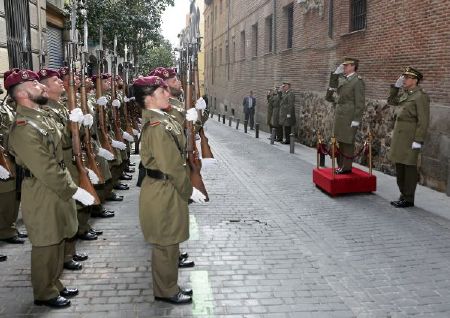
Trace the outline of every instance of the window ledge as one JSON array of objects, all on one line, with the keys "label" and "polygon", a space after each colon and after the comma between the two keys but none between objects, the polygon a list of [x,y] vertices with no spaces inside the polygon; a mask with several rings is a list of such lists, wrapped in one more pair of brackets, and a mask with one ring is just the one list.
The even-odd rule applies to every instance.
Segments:
[{"label": "window ledge", "polygon": [[353,31],[346,33],[342,34],[341,37],[351,36],[352,35],[361,33],[365,33],[366,29],[365,27],[364,29],[360,29],[360,30]]},{"label": "window ledge", "polygon": [[273,55],[273,52],[268,52],[263,55],[265,57]]},{"label": "window ledge", "polygon": [[283,54],[291,53],[292,52],[292,48],[286,48],[282,50],[281,49],[280,53]]}]

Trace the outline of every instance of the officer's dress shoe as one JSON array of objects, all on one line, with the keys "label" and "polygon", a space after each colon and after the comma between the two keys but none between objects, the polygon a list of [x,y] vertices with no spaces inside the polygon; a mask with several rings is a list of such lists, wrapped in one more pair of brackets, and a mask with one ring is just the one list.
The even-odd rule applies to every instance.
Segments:
[{"label": "officer's dress shoe", "polygon": [[97,240],[98,238],[96,234],[89,231],[86,232],[82,234],[77,234],[77,238],[83,240],[88,241]]},{"label": "officer's dress shoe", "polygon": [[338,174],[349,174],[353,171],[349,170],[345,170],[341,168],[339,168],[335,170],[335,173]]},{"label": "officer's dress shoe", "polygon": [[85,253],[77,253],[73,256],[73,260],[76,262],[80,262],[85,261],[88,259],[88,255]]},{"label": "officer's dress shoe", "polygon": [[132,180],[132,176],[125,173],[123,174],[118,178],[121,180]]},{"label": "officer's dress shoe", "polygon": [[17,231],[17,236],[20,238],[27,238],[28,236],[29,235],[25,232],[23,232]]},{"label": "officer's dress shoe", "polygon": [[72,260],[65,262],[64,263],[64,269],[73,270],[81,270],[82,268],[82,264],[72,259]]},{"label": "officer's dress shoe", "polygon": [[[114,211],[110,210],[107,210],[103,208],[103,209],[91,213],[91,217],[98,218],[107,218],[114,217],[115,215]],[[120,199],[119,201],[121,201]]]},{"label": "officer's dress shoe", "polygon": [[113,186],[114,190],[129,190],[129,186],[125,184],[120,183]]},{"label": "officer's dress shoe", "polygon": [[7,256],[5,255],[0,255],[0,262],[3,262],[7,260]]},{"label": "officer's dress shoe", "polygon": [[193,290],[189,288],[181,288],[180,286],[179,291],[183,294],[188,296],[192,296],[193,294]]},{"label": "officer's dress shoe", "polygon": [[192,302],[192,297],[184,294],[181,291],[179,292],[173,296],[169,297],[161,297],[155,296],[155,300],[161,301],[169,303],[178,305],[179,304],[187,304]]},{"label": "officer's dress shoe", "polygon": [[108,201],[123,201],[123,196],[119,195],[115,194],[117,193],[112,192],[108,198],[105,199]]},{"label": "officer's dress shoe", "polygon": [[103,231],[101,230],[96,229],[92,228],[88,231],[90,232],[97,235],[98,236],[102,235],[103,233]]},{"label": "officer's dress shoe", "polygon": [[70,298],[78,295],[79,294],[79,290],[76,288],[65,288],[61,291],[60,292],[60,296],[64,297],[65,298]]},{"label": "officer's dress shoe", "polygon": [[194,267],[195,265],[194,261],[186,259],[179,259],[179,262],[178,267],[181,268],[187,268]]},{"label": "officer's dress shoe", "polygon": [[186,252],[182,252],[181,254],[180,252],[179,259],[179,260],[186,259],[189,257],[188,253]]},{"label": "officer's dress shoe", "polygon": [[17,236],[19,235],[15,235],[15,236],[5,239],[1,239],[1,241],[3,241],[7,243],[14,244],[24,244],[25,240],[22,239]]},{"label": "officer's dress shoe", "polygon": [[133,168],[127,167],[129,168],[125,168],[124,171],[124,172],[129,173],[134,173],[135,171],[135,169]]},{"label": "officer's dress shoe", "polygon": [[396,201],[392,201],[391,204],[392,205],[397,208],[403,208],[410,207],[414,207],[414,204],[415,203],[404,200],[400,200]]},{"label": "officer's dress shoe", "polygon": [[47,300],[34,300],[34,304],[39,306],[43,306],[42,305],[54,308],[62,308],[69,307],[71,304],[70,300],[67,299],[61,296],[60,296]]},{"label": "officer's dress shoe", "polygon": [[281,141],[281,144],[289,144],[290,142],[286,140],[285,141]]}]

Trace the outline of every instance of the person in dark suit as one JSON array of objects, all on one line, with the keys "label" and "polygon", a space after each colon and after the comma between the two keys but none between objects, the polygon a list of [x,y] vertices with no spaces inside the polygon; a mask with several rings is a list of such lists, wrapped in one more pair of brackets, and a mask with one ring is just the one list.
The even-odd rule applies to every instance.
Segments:
[{"label": "person in dark suit", "polygon": [[253,91],[250,91],[250,95],[244,98],[243,103],[245,118],[245,120],[249,123],[251,131],[252,130],[254,129],[254,119],[256,103],[256,99],[253,95]]}]

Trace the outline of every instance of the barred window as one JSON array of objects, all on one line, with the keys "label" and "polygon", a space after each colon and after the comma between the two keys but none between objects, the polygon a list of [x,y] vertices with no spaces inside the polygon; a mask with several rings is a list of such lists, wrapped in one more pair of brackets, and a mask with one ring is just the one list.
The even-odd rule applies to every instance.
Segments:
[{"label": "barred window", "polygon": [[293,44],[293,28],[294,18],[293,20],[294,14],[294,8],[293,4],[291,4],[286,7],[287,27],[287,48],[292,48]]},{"label": "barred window", "polygon": [[255,23],[252,27],[252,42],[253,50],[252,54],[254,57],[258,55],[258,25],[256,24]]},{"label": "barred window", "polygon": [[240,53],[240,57],[241,59],[245,59],[246,54],[245,50],[246,42],[245,35],[245,31],[242,31],[241,34],[241,38],[240,36],[241,41],[239,42],[241,42]]},{"label": "barred window", "polygon": [[271,14],[270,16],[266,18],[265,28],[266,42],[266,51],[268,52],[272,52],[273,40],[273,17]]},{"label": "barred window", "polygon": [[350,32],[364,29],[366,26],[366,0],[351,0],[351,11]]}]

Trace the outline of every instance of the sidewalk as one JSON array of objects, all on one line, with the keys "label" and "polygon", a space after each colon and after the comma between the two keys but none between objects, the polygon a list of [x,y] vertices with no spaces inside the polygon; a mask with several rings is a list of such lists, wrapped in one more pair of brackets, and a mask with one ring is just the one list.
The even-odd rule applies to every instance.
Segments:
[{"label": "sidewalk", "polygon": [[[450,197],[443,193],[418,184],[416,192],[415,206],[425,211],[442,217],[450,220]],[[373,173],[377,178],[377,190],[375,194],[390,202],[398,199],[399,193],[398,187],[396,183],[396,178],[394,177],[373,169]],[[308,147],[297,142],[295,144],[295,154],[290,154],[290,146],[276,142],[271,146],[282,152],[286,153],[310,164],[315,167],[317,162],[317,153],[315,148]],[[228,117],[225,124],[219,123],[215,114],[214,118],[209,118],[208,125],[214,124],[226,126],[230,129],[236,130],[236,123],[234,120],[231,127],[228,126]],[[262,142],[270,145],[270,134],[261,130],[259,133],[259,138],[254,141]],[[248,129],[247,135],[255,138],[255,131]],[[358,168],[367,171],[368,167],[357,164],[353,165]],[[244,128],[242,123],[240,123],[238,132],[244,134]],[[326,160],[326,166],[331,166],[331,160],[327,155]]]}]

